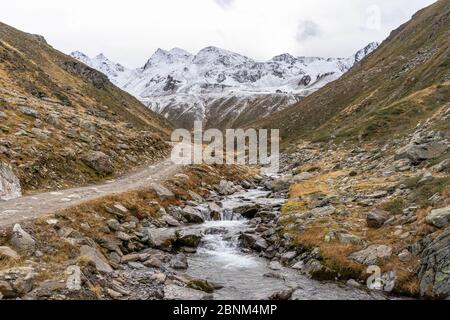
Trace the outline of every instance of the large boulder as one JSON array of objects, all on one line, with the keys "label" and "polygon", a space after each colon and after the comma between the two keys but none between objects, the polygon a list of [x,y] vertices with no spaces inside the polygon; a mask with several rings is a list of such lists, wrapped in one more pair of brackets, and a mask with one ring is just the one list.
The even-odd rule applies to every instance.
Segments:
[{"label": "large boulder", "polygon": [[202,215],[200,211],[191,206],[185,206],[182,211],[182,214],[185,219],[190,223],[203,223],[204,221],[203,215]]},{"label": "large boulder", "polygon": [[363,250],[353,253],[349,257],[350,259],[364,265],[375,265],[380,261],[378,260],[386,259],[390,257],[392,253],[392,248],[388,246],[384,245],[372,245],[367,248]]},{"label": "large boulder", "polygon": [[89,153],[85,155],[84,156],[82,160],[86,165],[100,174],[104,174],[108,175],[113,173],[113,166],[110,157],[104,153],[100,151],[95,151]]},{"label": "large boulder", "polygon": [[240,244],[242,247],[255,250],[256,251],[260,252],[267,249],[268,247],[266,240],[259,236],[254,234],[244,233],[242,233],[239,238]]},{"label": "large boulder", "polygon": [[422,161],[436,158],[442,155],[448,150],[448,146],[444,143],[440,142],[433,142],[418,144],[413,143],[406,146],[397,151],[395,158],[397,160],[403,159],[407,158],[414,163],[418,163]]},{"label": "large boulder", "polygon": [[450,290],[450,228],[448,228],[429,244],[422,253],[421,258],[421,264],[419,274],[421,295],[425,296],[440,297],[444,298],[449,296]]},{"label": "large boulder", "polygon": [[101,252],[96,249],[86,245],[83,245],[80,249],[80,254],[94,264],[97,270],[101,272],[108,273],[109,273],[113,272],[113,268],[109,265],[108,261]]},{"label": "large boulder", "polygon": [[202,237],[201,232],[198,230],[192,230],[184,229],[186,230],[181,230],[176,232],[177,237],[176,244],[179,246],[183,246],[187,247],[196,248],[198,247],[201,241]]},{"label": "large boulder", "polygon": [[175,196],[170,190],[163,186],[157,183],[152,183],[151,186],[152,189],[156,192],[159,197],[163,199],[172,198]]},{"label": "large boulder", "polygon": [[1,162],[0,163],[0,200],[10,200],[20,197],[22,196],[20,182],[19,180],[12,170],[11,167]]},{"label": "large boulder", "polygon": [[426,218],[427,223],[428,223],[435,226],[439,228],[443,228],[450,224],[450,206],[447,207],[438,209],[436,209],[431,211]]},{"label": "large boulder", "polygon": [[148,241],[153,247],[168,251],[171,251],[173,244],[177,241],[177,237],[176,230],[171,228],[146,228],[145,232],[148,237]]},{"label": "large boulder", "polygon": [[30,234],[23,230],[20,224],[15,224],[12,231],[13,231],[12,236],[10,241],[12,248],[20,252],[29,253],[34,253],[35,249],[36,242],[35,241]]},{"label": "large boulder", "polygon": [[377,229],[382,227],[385,222],[387,221],[389,214],[389,212],[376,208],[375,208],[367,215],[367,219],[366,219],[368,228],[372,228]]}]

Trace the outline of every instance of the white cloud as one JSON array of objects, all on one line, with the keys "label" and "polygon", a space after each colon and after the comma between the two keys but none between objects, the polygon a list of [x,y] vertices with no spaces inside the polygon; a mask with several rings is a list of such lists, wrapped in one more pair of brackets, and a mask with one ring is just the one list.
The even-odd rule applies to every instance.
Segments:
[{"label": "white cloud", "polygon": [[298,42],[302,42],[310,38],[317,37],[320,33],[320,29],[319,25],[315,22],[311,20],[303,20],[299,22],[297,29],[296,37],[295,37]]},{"label": "white cloud", "polygon": [[214,0],[219,6],[225,9],[227,9],[231,7],[232,7],[234,0]]},{"label": "white cloud", "polygon": [[[0,12],[0,21],[25,31],[44,35],[51,45],[67,53],[78,49],[92,56],[102,52],[109,57],[130,67],[142,66],[152,53],[158,48],[180,47],[194,53],[204,47],[211,45],[218,46],[262,60],[268,59],[278,54],[288,52],[295,55],[333,56],[348,56],[371,41],[381,41],[389,35],[390,31],[409,19],[418,10],[435,0],[351,0],[344,1],[328,0],[197,0],[193,1],[179,0],[137,0],[125,2],[120,0],[79,0],[75,1],[31,0],[3,1]],[[299,29],[299,21],[311,21],[311,25],[304,25]],[[374,16],[374,7],[379,8],[379,17]],[[314,25],[320,26],[318,33]]]}]

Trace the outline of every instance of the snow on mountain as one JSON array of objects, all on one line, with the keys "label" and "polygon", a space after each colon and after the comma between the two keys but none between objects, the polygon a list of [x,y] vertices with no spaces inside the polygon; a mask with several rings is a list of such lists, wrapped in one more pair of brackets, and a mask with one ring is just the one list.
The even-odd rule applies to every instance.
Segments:
[{"label": "snow on mountain", "polygon": [[371,43],[350,57],[343,58],[295,57],[287,53],[279,55],[265,62],[256,61],[248,57],[216,47],[206,47],[194,55],[178,47],[168,51],[159,48],[141,68],[131,70],[111,61],[102,54],[91,58],[79,52],[71,53],[73,57],[106,74],[115,84],[135,96],[154,111],[159,112],[177,125],[190,128],[194,120],[202,120],[212,126],[221,128],[245,123],[279,110],[316,91],[330,82],[336,80],[353,66],[378,47],[378,43]]}]

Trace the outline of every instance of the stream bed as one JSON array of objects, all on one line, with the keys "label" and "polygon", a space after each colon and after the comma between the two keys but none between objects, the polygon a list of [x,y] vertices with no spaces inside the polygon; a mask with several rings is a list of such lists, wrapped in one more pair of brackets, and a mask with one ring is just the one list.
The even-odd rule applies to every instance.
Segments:
[{"label": "stream bed", "polygon": [[[202,241],[195,254],[189,254],[188,259],[189,267],[186,271],[186,275],[196,278],[203,279],[224,287],[213,292],[213,298],[219,300],[254,300],[267,299],[276,292],[292,290],[292,299],[341,299],[345,300],[356,299],[385,299],[385,296],[377,292],[370,291],[340,283],[325,283],[313,280],[302,274],[297,270],[280,266],[274,270],[269,267],[270,260],[259,256],[251,252],[242,250],[239,245],[239,235],[250,228],[248,220],[244,219],[233,214],[228,214],[220,221],[208,221],[200,225],[186,227],[192,229],[201,230],[204,235]],[[227,212],[232,213],[233,209],[248,203],[255,203],[279,208],[285,200],[267,198],[268,192],[257,189],[252,189],[224,197],[222,201],[223,207]]]}]

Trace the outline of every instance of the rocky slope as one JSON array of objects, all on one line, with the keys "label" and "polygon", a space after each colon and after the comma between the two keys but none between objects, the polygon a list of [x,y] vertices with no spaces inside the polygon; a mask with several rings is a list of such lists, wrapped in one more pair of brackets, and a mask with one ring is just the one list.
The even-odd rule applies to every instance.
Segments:
[{"label": "rocky slope", "polygon": [[148,161],[159,159],[167,152],[168,147],[164,141],[170,132],[171,125],[163,118],[149,110],[133,97],[114,86],[105,75],[68,56],[53,49],[42,37],[24,33],[0,23],[0,199],[20,194],[20,190],[30,191],[38,189],[57,189],[82,184],[91,183],[119,173]]},{"label": "rocky slope", "polygon": [[[266,241],[270,241],[267,256],[323,280],[338,279],[363,282],[377,269],[368,267],[374,265],[380,268],[380,282],[373,284],[380,289],[418,297],[447,298],[450,292],[449,268],[450,264],[450,104],[450,66],[449,61],[450,1],[438,1],[419,12],[410,21],[399,28],[370,56],[339,79],[295,105],[256,124],[262,127],[272,128],[279,125],[288,154],[284,160],[283,175],[271,186],[274,193],[287,193],[289,198],[276,225],[284,230],[279,235],[259,234]],[[279,256],[279,248],[288,248],[289,254]]]},{"label": "rocky slope", "polygon": [[319,89],[328,83],[337,79],[378,47],[378,43],[372,43],[348,58],[295,57],[289,54],[279,55],[266,62],[259,62],[241,55],[215,47],[208,47],[193,55],[181,49],[176,48],[169,51],[158,49],[141,69],[131,70],[111,61],[101,54],[92,59],[79,52],[71,53],[73,57],[104,73],[117,85],[132,94],[153,110],[161,114],[178,126],[190,128],[194,120],[203,120],[207,127],[229,128],[239,126],[282,109]]}]

